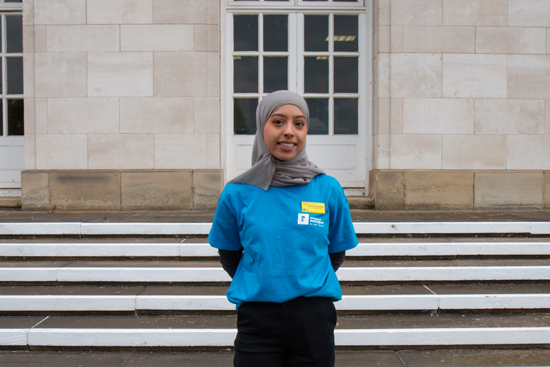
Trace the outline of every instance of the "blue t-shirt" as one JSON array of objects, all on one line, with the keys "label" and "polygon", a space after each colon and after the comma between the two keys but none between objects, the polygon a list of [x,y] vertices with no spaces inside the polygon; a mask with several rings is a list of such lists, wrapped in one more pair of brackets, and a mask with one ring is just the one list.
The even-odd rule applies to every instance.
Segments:
[{"label": "blue t-shirt", "polygon": [[227,299],[238,307],[244,302],[272,302],[281,303],[301,296],[310,297],[327,297],[337,301],[341,299],[341,289],[336,275],[331,265],[329,254],[345,251],[356,247],[358,243],[354,230],[347,200],[341,187],[337,180],[327,175],[317,175],[309,184],[287,187],[270,187],[267,191],[251,185],[228,183],[221,195],[208,239],[212,247],[225,250],[243,250],[243,256],[227,293]]}]

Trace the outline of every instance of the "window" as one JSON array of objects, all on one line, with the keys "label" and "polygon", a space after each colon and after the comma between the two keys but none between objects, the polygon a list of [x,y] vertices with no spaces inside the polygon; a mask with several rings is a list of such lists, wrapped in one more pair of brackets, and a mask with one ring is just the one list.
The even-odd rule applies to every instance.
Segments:
[{"label": "window", "polygon": [[24,136],[23,64],[23,49],[21,1],[7,0],[3,0],[0,4],[0,48],[1,52],[0,67],[2,72],[2,76],[0,80],[1,86],[1,95],[0,114],[2,121],[0,125],[0,136]]},{"label": "window", "polygon": [[256,133],[255,111],[260,98],[273,91],[283,89],[293,90],[304,96],[310,108],[311,122],[309,135],[357,135],[359,131],[360,86],[361,76],[365,74],[365,64],[360,62],[363,50],[360,46],[366,36],[364,21],[363,1],[323,0],[259,0],[255,1],[234,0],[229,2],[228,11],[233,15],[228,19],[232,44],[232,65],[231,78],[228,82],[233,104],[233,134],[238,135],[250,135]]}]

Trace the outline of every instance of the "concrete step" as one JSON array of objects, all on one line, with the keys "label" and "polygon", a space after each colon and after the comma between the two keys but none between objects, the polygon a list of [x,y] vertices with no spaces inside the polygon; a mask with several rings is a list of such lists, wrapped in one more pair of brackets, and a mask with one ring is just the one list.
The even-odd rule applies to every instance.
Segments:
[{"label": "concrete step", "polygon": [[[212,223],[151,223],[135,222],[131,223],[77,222],[4,222],[0,224],[0,236],[100,236],[111,235],[126,236],[131,235],[154,236],[185,236],[208,235]],[[550,222],[354,222],[355,231],[359,235],[417,235],[440,234],[500,234],[550,235]]]},{"label": "concrete step", "polygon": [[[68,283],[75,282],[134,283],[198,283],[202,282],[227,283],[231,280],[217,261],[49,261],[1,261],[0,266],[0,283],[37,282]],[[345,262],[343,267],[339,269],[337,274],[340,281],[369,283],[384,282],[441,282],[466,281],[550,281],[550,266],[546,259],[531,259],[527,260],[511,259],[496,260],[492,259],[473,260],[373,261],[350,260]]]},{"label": "concrete step", "polygon": [[[54,349],[72,347],[91,348],[196,347],[228,347],[232,345],[236,334],[234,315],[186,315],[181,316],[100,316],[0,317],[0,340],[4,346],[35,347],[44,347]],[[438,346],[454,347],[459,346],[517,346],[521,345],[542,346],[550,346],[550,313],[536,313],[534,314],[506,314],[499,317],[483,315],[455,314],[434,316],[424,315],[404,315],[338,316],[339,326],[335,329],[336,345],[343,347],[381,347],[392,348]]]},{"label": "concrete step", "polygon": [[[77,241],[69,238],[59,239],[38,239],[31,242],[27,240],[0,240],[0,258],[115,258],[120,259],[133,258],[162,259],[173,258],[217,258],[218,252],[208,244],[206,238],[191,238],[182,240],[174,238],[103,238],[101,242],[97,239],[84,238]],[[417,239],[406,240],[402,239],[387,239],[383,241],[371,239],[362,239],[358,247],[347,252],[347,256],[359,258],[410,257],[470,257],[477,256],[510,257],[531,256],[550,257],[550,239],[523,239],[519,241],[515,239],[498,240],[494,238],[485,239],[473,238],[462,238],[448,239],[444,242],[439,239]]]},{"label": "concrete step", "polygon": [[[234,312],[234,305],[230,304],[225,297],[228,286],[184,286],[180,285],[162,286],[146,286],[108,285],[100,284],[96,286],[84,285],[50,286],[0,286],[0,311],[4,314],[43,314],[48,312],[67,313],[97,312],[144,313],[156,312],[183,313],[199,311],[215,311]],[[341,311],[351,313],[361,313],[395,311],[422,311],[437,312],[455,310],[522,310],[550,309],[550,284],[546,283],[498,284],[482,283],[468,284],[426,285],[382,285],[342,286],[343,300],[336,303],[336,308]]]}]

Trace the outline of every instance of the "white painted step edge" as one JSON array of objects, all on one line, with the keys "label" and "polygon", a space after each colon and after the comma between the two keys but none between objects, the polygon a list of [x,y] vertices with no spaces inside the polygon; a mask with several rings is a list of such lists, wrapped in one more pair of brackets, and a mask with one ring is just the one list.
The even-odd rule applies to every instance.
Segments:
[{"label": "white painted step edge", "polygon": [[[231,282],[230,278],[221,267],[203,268],[178,267],[174,268],[136,267],[74,267],[40,268],[11,267],[9,268],[0,268],[0,282],[147,282]],[[339,269],[337,274],[340,281],[446,281],[521,280],[550,280],[550,266],[500,266],[478,267],[473,266],[453,267],[344,267]]]},{"label": "white painted step edge", "polygon": [[[0,235],[208,235],[212,223],[98,223],[60,222],[44,223],[32,222],[34,223],[0,223]],[[550,222],[392,222],[355,222],[354,227],[357,234],[451,234],[455,233],[470,234],[482,233],[486,234],[515,233],[538,234],[550,234]]]},{"label": "white painted step edge", "polygon": [[[0,243],[0,256],[13,257],[214,257],[218,256],[217,249],[213,248],[207,243]],[[426,242],[398,243],[361,243],[355,248],[346,252],[347,256],[367,256],[371,257],[394,256],[475,256],[482,255],[539,256],[550,255],[550,241],[546,242],[455,242],[432,243]]]},{"label": "white painted step edge", "polygon": [[[436,345],[441,346],[464,345],[531,345],[550,344],[550,327],[504,327],[502,328],[429,328],[407,329],[335,329],[335,336],[336,346],[425,346]],[[35,328],[27,331],[27,343],[18,345],[61,347],[169,347],[232,346],[236,335],[236,329],[79,329]],[[6,335],[14,339],[20,340],[25,331],[20,329],[9,329]]]},{"label": "white painted step edge", "polygon": [[[228,301],[225,296],[145,296],[57,295],[1,295],[0,300],[0,311],[102,311],[130,311],[128,312],[151,310],[198,310],[231,311],[235,310],[235,306]],[[455,295],[345,295],[341,301],[335,303],[336,309],[343,311],[358,311],[419,310],[427,311],[448,310],[514,309],[550,309],[550,294],[484,294],[478,295],[462,294]]]}]

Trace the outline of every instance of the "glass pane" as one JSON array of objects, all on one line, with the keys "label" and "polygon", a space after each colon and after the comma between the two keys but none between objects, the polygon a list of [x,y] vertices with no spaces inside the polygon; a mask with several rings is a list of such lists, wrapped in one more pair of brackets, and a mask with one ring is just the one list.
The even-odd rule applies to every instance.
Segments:
[{"label": "glass pane", "polygon": [[7,89],[8,94],[23,94],[23,57],[12,57],[6,58],[7,64]]},{"label": "glass pane", "polygon": [[252,99],[234,99],[234,134],[256,134],[256,123],[255,118],[256,110],[258,103],[257,97]]},{"label": "glass pane", "polygon": [[332,0],[335,2],[346,2],[357,3],[357,0]]},{"label": "glass pane", "polygon": [[345,51],[358,52],[358,16],[334,16],[334,51]]},{"label": "glass pane", "polygon": [[11,100],[7,100],[8,110],[8,135],[24,135],[24,99],[13,99]]},{"label": "glass pane", "polygon": [[305,26],[304,35],[305,51],[328,51],[328,16],[321,16],[305,15]]},{"label": "glass pane", "polygon": [[264,51],[288,51],[288,33],[287,29],[288,23],[288,15],[264,15]]},{"label": "glass pane", "polygon": [[3,2],[10,3],[22,3],[22,0],[6,0]]},{"label": "glass pane", "polygon": [[358,134],[358,99],[334,99],[334,134]]},{"label": "glass pane", "polygon": [[3,103],[0,103],[0,137],[3,136],[3,107]]},{"label": "glass pane", "polygon": [[308,134],[313,135],[328,135],[329,130],[328,123],[329,99],[320,99],[308,98],[306,100],[309,108],[310,116],[310,125],[308,129]]},{"label": "glass pane", "polygon": [[234,56],[234,93],[258,93],[258,57],[246,57]]},{"label": "glass pane", "polygon": [[6,16],[7,40],[7,53],[18,53],[23,52],[22,35],[22,16]]},{"label": "glass pane", "polygon": [[358,93],[358,58],[352,57],[334,57],[334,93]]},{"label": "glass pane", "polygon": [[305,93],[328,93],[328,70],[329,62],[328,58],[320,57],[305,57],[304,78],[304,87]]},{"label": "glass pane", "polygon": [[234,51],[258,51],[258,15],[234,15]]},{"label": "glass pane", "polygon": [[264,92],[272,92],[278,90],[284,90],[288,89],[288,65],[287,57],[265,57],[264,60]]}]

